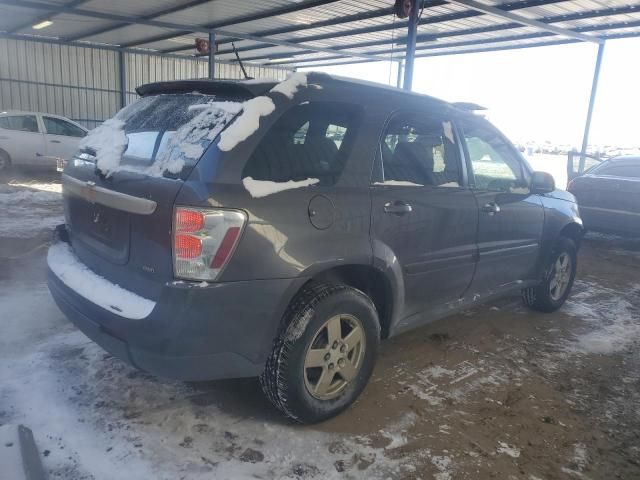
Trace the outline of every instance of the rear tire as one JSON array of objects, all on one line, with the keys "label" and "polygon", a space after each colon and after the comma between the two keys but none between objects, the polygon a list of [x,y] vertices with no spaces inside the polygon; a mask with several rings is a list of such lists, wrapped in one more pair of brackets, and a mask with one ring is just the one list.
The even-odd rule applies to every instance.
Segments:
[{"label": "rear tire", "polygon": [[277,338],[260,379],[263,391],[276,408],[299,423],[316,423],[335,416],[350,406],[365,388],[374,368],[380,337],[380,327],[377,312],[371,299],[361,291],[345,285],[318,284],[306,287],[294,299],[285,314],[283,326]]},{"label": "rear tire", "polygon": [[541,284],[535,287],[523,289],[522,296],[525,305],[534,310],[547,313],[555,312],[564,304],[570,293],[575,279],[577,264],[577,250],[574,241],[565,237],[560,237],[557,242],[552,252],[551,259],[544,272],[544,278]]}]

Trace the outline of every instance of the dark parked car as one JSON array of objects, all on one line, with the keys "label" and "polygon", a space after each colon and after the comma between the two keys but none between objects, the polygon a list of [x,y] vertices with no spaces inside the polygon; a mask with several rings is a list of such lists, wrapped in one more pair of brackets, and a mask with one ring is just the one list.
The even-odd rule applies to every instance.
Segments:
[{"label": "dark parked car", "polygon": [[640,235],[640,157],[632,156],[624,156],[610,159],[596,165],[586,171],[583,175],[575,177],[569,184],[568,189],[577,199],[583,219],[585,228],[597,231],[636,235]]},{"label": "dark parked car", "polygon": [[582,224],[573,195],[555,189],[551,175],[534,172],[508,140],[483,118],[437,99],[390,88],[313,73],[297,74],[281,84],[201,80],[150,84],[137,89],[142,97],[91,134],[63,173],[66,224],[58,229],[59,240],[49,251],[49,287],[60,308],[87,335],[112,354],[156,375],[195,381],[229,377],[259,376],[266,395],[285,414],[301,422],[323,421],[348,407],[362,392],[373,370],[379,341],[482,302],[521,291],[526,305],[546,313],[558,309],[570,293],[576,270],[576,252],[582,236]]}]

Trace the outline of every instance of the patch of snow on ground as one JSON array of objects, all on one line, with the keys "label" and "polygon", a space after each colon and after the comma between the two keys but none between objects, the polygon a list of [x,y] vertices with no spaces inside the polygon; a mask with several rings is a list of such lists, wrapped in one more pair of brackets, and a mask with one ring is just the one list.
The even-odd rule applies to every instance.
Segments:
[{"label": "patch of snow on ground", "polygon": [[513,458],[519,458],[521,453],[519,449],[513,446],[511,446],[504,442],[498,442],[498,446],[496,449],[496,453],[501,454],[505,454]]},{"label": "patch of snow on ground", "polygon": [[[384,450],[369,446],[366,439],[353,439],[346,435],[324,433],[311,428],[269,419],[269,407],[261,403],[252,414],[229,405],[246,405],[261,393],[247,386],[233,394],[233,382],[210,384],[201,386],[156,379],[109,356],[78,332],[71,331],[52,335],[34,352],[30,348],[18,362],[0,362],[0,402],[13,411],[9,421],[26,423],[34,430],[39,448],[51,452],[43,461],[50,478],[112,480],[116,471],[127,471],[126,478],[168,480],[183,478],[191,480],[219,479],[238,480],[261,478],[381,479],[402,477],[409,467],[402,459],[394,460],[385,457]],[[230,398],[238,394],[242,399]]]},{"label": "patch of snow on ground", "polygon": [[[637,311],[629,301],[623,298],[615,291],[599,285],[583,281],[577,281],[574,293],[570,296],[564,309],[566,313],[587,322],[590,331],[575,336],[575,342],[567,346],[568,350],[575,353],[608,355],[621,351],[640,341],[640,320]],[[631,285],[629,294],[635,295],[640,294],[640,287]]]},{"label": "patch of snow on ground", "polygon": [[34,237],[48,230],[52,230],[56,226],[64,222],[62,205],[61,184],[25,184],[29,189],[16,189],[17,184],[11,184],[0,188],[0,237],[19,238],[25,238]]},{"label": "patch of snow on ground", "polygon": [[432,464],[438,469],[438,473],[434,475],[434,480],[450,480],[453,478],[451,469],[452,465],[452,459],[448,456],[437,456],[435,455],[431,457]]},{"label": "patch of snow on ground", "polygon": [[259,127],[259,122],[260,118],[268,115],[274,111],[275,105],[270,97],[260,96],[249,100],[241,104],[242,113],[220,136],[220,140],[218,143],[218,148],[223,151],[229,151],[253,134]]},{"label": "patch of snow on ground", "polygon": [[299,181],[276,182],[259,180],[255,180],[251,177],[245,177],[242,181],[245,188],[251,195],[254,198],[260,198],[283,191],[288,190],[307,187],[319,183],[319,179],[310,178],[305,180]]},{"label": "patch of snow on ground", "polygon": [[62,184],[59,182],[47,182],[29,181],[27,182],[11,180],[8,185],[14,187],[18,187],[27,188],[31,190],[34,190],[46,192],[53,192],[61,194],[62,192]]},{"label": "patch of snow on ground", "polygon": [[81,296],[107,310],[118,315],[131,319],[141,319],[147,317],[155,306],[154,302],[122,288],[117,285],[94,273],[75,256],[68,244],[62,243],[56,243],[49,248],[47,260],[49,267],[62,282]]},{"label": "patch of snow on ground", "polygon": [[96,155],[96,167],[108,177],[118,170],[121,161],[122,155],[128,144],[128,139],[124,131],[125,122],[117,118],[112,118],[107,120],[91,131],[83,138],[79,144],[79,149],[89,148],[95,151]]},{"label": "patch of snow on ground", "polygon": [[307,87],[307,74],[300,72],[290,74],[287,79],[279,83],[271,89],[271,92],[280,93],[284,95],[290,99],[292,99],[299,89],[301,87]]}]

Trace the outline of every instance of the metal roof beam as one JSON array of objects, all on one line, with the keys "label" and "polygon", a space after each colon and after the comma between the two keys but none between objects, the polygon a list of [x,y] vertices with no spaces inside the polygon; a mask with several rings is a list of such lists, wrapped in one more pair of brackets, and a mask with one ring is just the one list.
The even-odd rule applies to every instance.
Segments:
[{"label": "metal roof beam", "polygon": [[[162,16],[178,12],[197,6],[211,2],[216,0],[192,0],[185,3],[161,10],[145,15],[140,16],[139,18],[145,20],[150,20],[158,18]],[[66,41],[75,41],[89,37],[95,36],[110,32],[130,25],[130,23],[119,22],[113,25],[96,30],[92,30],[64,38]]]},{"label": "metal roof beam", "polygon": [[[263,35],[267,36],[284,34],[311,29],[319,28],[357,21],[373,19],[393,14],[393,9],[390,7],[370,11],[360,12],[356,14],[348,15],[329,19],[304,25],[296,25],[254,32],[255,35]],[[181,46],[163,50],[163,52],[170,53],[186,50],[193,49],[193,46]],[[219,45],[230,43],[232,39],[225,39],[216,43]],[[442,4],[446,4],[445,0],[437,3]]]},{"label": "metal roof beam", "polygon": [[291,3],[283,7],[279,7],[266,11],[255,14],[251,14],[233,18],[223,21],[210,23],[200,26],[193,26],[178,33],[164,34],[139,40],[129,43],[123,46],[132,47],[165,40],[192,33],[202,31],[207,31],[211,29],[217,29],[236,24],[250,22],[276,16],[282,15],[320,6],[338,1],[339,0],[307,0],[301,2]]},{"label": "metal roof beam", "polygon": [[[55,13],[47,13],[49,14],[39,16],[27,23],[26,22],[17,26],[11,27],[8,31],[8,33],[15,33],[28,27],[35,25],[44,21],[49,20],[57,14]],[[62,6],[67,9],[72,9],[84,3],[86,3],[90,0],[73,0],[68,3]],[[12,3],[15,4],[15,2]]]},{"label": "metal roof beam", "polygon": [[[343,33],[337,33],[333,32],[314,35],[289,40],[295,42],[305,42],[318,41],[356,35],[392,30],[398,28],[406,28],[409,22],[402,22],[400,23],[391,23],[380,25],[370,26],[349,30]],[[426,16],[420,21],[419,25],[435,24],[448,21],[461,20],[483,15],[482,13],[474,10],[467,10],[463,11],[433,16]],[[509,11],[562,2],[567,0],[525,0],[499,6],[500,10]],[[257,45],[238,48],[238,52],[257,50],[270,47],[267,45]],[[228,49],[216,52],[221,55],[232,53],[233,50]],[[383,44],[389,44],[388,40],[377,41]]]},{"label": "metal roof beam", "polygon": [[[562,39],[551,41],[534,43],[522,45],[512,45],[482,48],[450,52],[439,52],[423,54],[417,54],[415,58],[423,58],[439,56],[450,56],[475,53],[514,50],[571,44],[579,43],[579,40],[571,39]],[[309,65],[301,65],[300,68],[330,67],[331,66],[348,65],[374,62],[371,60],[355,60],[353,61],[347,61],[320,63]],[[626,33],[601,36],[601,39],[606,41],[615,39],[634,38],[640,37],[640,32]],[[320,62],[325,59],[318,59],[315,61]],[[262,66],[269,67],[273,66],[268,64]],[[276,64],[272,67],[278,67]]]},{"label": "metal roof beam", "polygon": [[496,7],[480,3],[474,0],[447,0],[449,3],[462,6],[490,15],[509,20],[527,26],[533,27],[565,37],[587,42],[601,43],[600,39],[578,33],[572,30],[554,26],[516,14],[502,10]]},{"label": "metal roof beam", "polygon": [[[176,23],[153,20],[141,20],[121,15],[80,9],[68,8],[60,5],[48,4],[30,0],[22,0],[21,6],[28,8],[59,13],[67,13],[79,16],[117,21],[124,23],[145,25],[174,30],[182,31],[189,28],[188,26]],[[344,52],[328,48],[316,47],[247,34],[242,34],[217,28],[215,29],[207,29],[207,33],[214,33],[225,36],[236,37],[248,40],[297,49],[304,49],[308,51],[341,55],[347,57],[375,59],[381,61],[386,61],[386,59],[364,54]],[[14,4],[14,0],[0,0],[0,4]]]},{"label": "metal roof beam", "polygon": [[[539,19],[539,21],[550,24],[553,23],[618,15],[636,13],[640,12],[640,5],[633,5],[622,7],[601,9],[575,13],[546,17]],[[426,34],[422,34],[418,35],[418,42],[426,42],[449,37],[462,36],[508,30],[520,27],[519,23],[506,23],[484,27],[480,27],[469,29],[457,30],[446,32],[441,32],[436,35]],[[308,54],[313,52],[293,52],[287,53],[246,57],[246,61],[253,60],[272,59],[296,56]],[[360,48],[371,47],[390,44],[387,40],[376,40],[373,41],[349,44],[348,48]],[[400,50],[394,49],[388,49],[375,53],[379,55],[391,53]],[[395,43],[399,45],[406,43],[406,36],[395,39]],[[589,27],[582,27],[575,30],[582,33],[582,29]],[[348,47],[337,46],[333,49],[347,48]],[[296,63],[296,61],[290,61],[288,62],[277,62],[280,63]],[[418,50],[426,48],[418,46]],[[222,51],[217,53],[221,55]]]},{"label": "metal roof beam", "polygon": [[[552,32],[535,32],[530,34],[515,35],[477,40],[472,40],[439,44],[418,46],[417,51],[436,50],[457,47],[492,44],[541,38],[553,36]],[[629,22],[620,22],[585,26],[575,30],[581,33],[588,32],[592,32],[640,27],[640,20]],[[305,67],[302,63],[325,62],[329,60],[337,60],[341,58],[337,56],[305,60],[297,62],[291,60],[276,62],[265,64],[265,66],[282,66],[287,64],[296,63],[300,66]],[[466,53],[468,50],[457,52],[447,52],[422,55],[416,52],[416,57],[435,56],[451,54]],[[627,38],[627,36],[640,36],[640,31],[635,34],[612,34],[602,38]],[[472,52],[511,49],[512,46],[503,47],[495,46],[487,50],[481,49],[473,49]],[[389,52],[389,50],[368,52],[379,56]],[[551,44],[553,42],[535,42],[536,46]],[[326,63],[309,65],[308,67],[321,66],[327,65]],[[515,45],[523,48],[529,45]],[[339,62],[340,66],[346,62]],[[574,39],[571,43],[579,41]]]}]

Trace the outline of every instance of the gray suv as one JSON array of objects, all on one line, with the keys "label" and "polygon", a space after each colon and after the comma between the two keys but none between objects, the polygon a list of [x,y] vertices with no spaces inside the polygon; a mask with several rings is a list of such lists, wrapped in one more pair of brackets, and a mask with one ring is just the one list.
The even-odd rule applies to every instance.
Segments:
[{"label": "gray suv", "polygon": [[335,415],[354,403],[372,374],[380,341],[482,302],[521,292],[526,305],[546,313],[558,309],[570,293],[576,270],[576,253],[584,230],[573,195],[556,189],[550,175],[533,171],[509,141],[486,120],[465,109],[430,97],[316,73],[296,73],[283,83],[197,80],[156,83],[138,87],[140,98],[86,137],[63,174],[66,223],[57,228],[57,239],[48,253],[49,287],[59,307],[79,329],[113,355],[156,375],[194,381],[258,375],[265,393],[277,408],[299,422],[318,422]]}]

